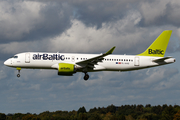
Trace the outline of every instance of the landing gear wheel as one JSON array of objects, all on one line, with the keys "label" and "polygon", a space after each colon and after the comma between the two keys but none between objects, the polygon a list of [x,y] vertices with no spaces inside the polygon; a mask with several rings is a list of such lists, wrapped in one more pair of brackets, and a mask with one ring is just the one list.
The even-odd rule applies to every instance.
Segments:
[{"label": "landing gear wheel", "polygon": [[19,79],[20,75],[20,70],[18,70],[17,78],[18,77]]},{"label": "landing gear wheel", "polygon": [[18,79],[20,76],[20,74],[17,74]]},{"label": "landing gear wheel", "polygon": [[84,79],[85,80],[87,81],[89,79],[89,75],[87,74],[85,74]]}]

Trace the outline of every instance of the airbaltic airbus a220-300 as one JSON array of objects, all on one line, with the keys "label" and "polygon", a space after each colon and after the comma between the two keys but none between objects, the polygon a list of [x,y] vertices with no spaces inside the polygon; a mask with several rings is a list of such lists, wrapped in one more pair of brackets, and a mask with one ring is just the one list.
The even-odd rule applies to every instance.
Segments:
[{"label": "airbaltic airbus a220-300", "polygon": [[165,53],[172,31],[173,30],[167,30],[162,32],[159,36],[143,53],[136,55],[111,55],[115,47],[112,48],[107,52],[103,54],[81,54],[59,53],[48,53],[34,52],[30,52],[20,53],[15,55],[4,62],[5,65],[7,66],[16,68],[18,71],[17,77],[20,77],[20,72],[21,68],[42,69],[55,69],[58,71],[58,75],[71,76],[75,73],[77,72],[81,72],[85,73],[84,80],[88,80],[90,76],[86,73],[88,72],[103,71],[128,71],[141,69],[158,66],[173,63],[175,62],[175,58],[169,57],[164,57]]}]

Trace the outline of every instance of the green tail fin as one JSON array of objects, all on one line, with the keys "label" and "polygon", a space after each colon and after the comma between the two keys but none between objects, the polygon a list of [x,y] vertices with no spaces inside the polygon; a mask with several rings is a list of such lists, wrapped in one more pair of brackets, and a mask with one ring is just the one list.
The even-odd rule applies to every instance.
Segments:
[{"label": "green tail fin", "polygon": [[169,41],[172,31],[173,30],[166,30],[162,32],[159,36],[143,53],[137,55],[140,56],[149,56],[160,57],[164,57],[166,50],[166,49],[168,45]]}]

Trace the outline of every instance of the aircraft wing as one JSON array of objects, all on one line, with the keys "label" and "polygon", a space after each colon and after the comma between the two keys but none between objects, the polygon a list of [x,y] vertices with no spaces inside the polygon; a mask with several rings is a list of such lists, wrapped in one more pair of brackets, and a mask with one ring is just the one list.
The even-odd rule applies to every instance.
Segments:
[{"label": "aircraft wing", "polygon": [[153,62],[164,62],[164,60],[165,60],[173,57],[164,57],[162,58],[161,58],[153,60]]},{"label": "aircraft wing", "polygon": [[91,58],[88,59],[83,61],[77,62],[76,64],[81,66],[84,67],[94,68],[94,64],[95,65],[99,62],[103,62],[101,61],[105,58],[104,57],[110,54],[112,54],[113,50],[114,52],[115,46],[112,48],[107,52],[103,54],[101,54],[98,56]]}]

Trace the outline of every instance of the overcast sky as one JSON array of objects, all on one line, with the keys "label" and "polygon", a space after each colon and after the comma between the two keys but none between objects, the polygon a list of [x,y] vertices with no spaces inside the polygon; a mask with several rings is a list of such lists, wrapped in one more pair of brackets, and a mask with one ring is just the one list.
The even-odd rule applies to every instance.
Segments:
[{"label": "overcast sky", "polygon": [[[67,111],[77,110],[83,106],[88,110],[95,107],[106,107],[112,104],[117,106],[126,105],[142,104],[161,105],[165,104],[170,105],[180,105],[180,73],[180,61],[180,0],[126,0],[90,0],[86,1],[80,0],[18,0],[0,0],[0,83],[0,104],[1,102],[0,112],[3,113],[39,113],[46,111],[69,110]],[[91,53],[104,53],[114,46],[117,46],[113,54],[122,54],[135,55],[144,51],[164,30],[173,30],[171,38],[165,56],[172,56],[176,58],[176,63],[148,69],[128,72],[101,72],[89,73],[90,78],[87,82],[83,80],[84,73],[77,73],[70,77],[58,76],[56,70],[40,70],[22,69],[20,78],[16,78],[17,70],[3,65],[4,61],[15,54],[23,52],[32,52],[36,51],[41,52],[50,52]]]}]

